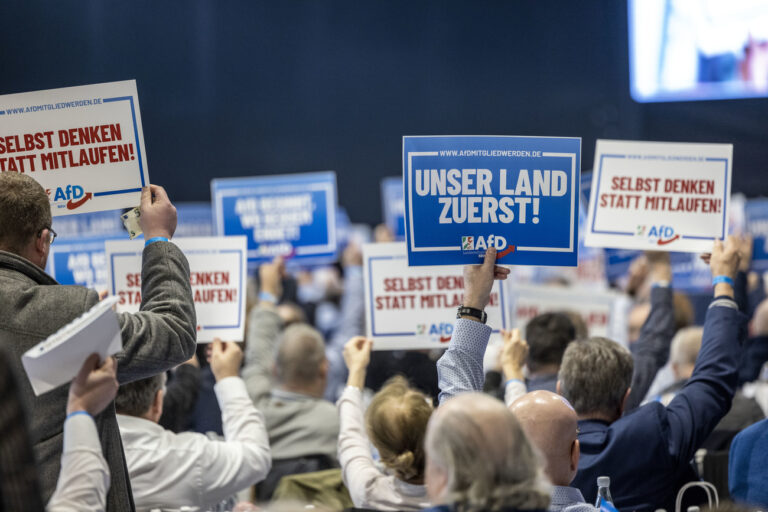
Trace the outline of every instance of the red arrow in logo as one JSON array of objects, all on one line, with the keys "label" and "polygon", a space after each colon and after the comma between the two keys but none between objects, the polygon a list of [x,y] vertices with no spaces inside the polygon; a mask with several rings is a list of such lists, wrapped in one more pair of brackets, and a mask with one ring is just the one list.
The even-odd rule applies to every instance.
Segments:
[{"label": "red arrow in logo", "polygon": [[451,340],[451,336],[442,336],[439,338],[439,342],[442,343],[446,343],[450,341]]},{"label": "red arrow in logo", "polygon": [[73,210],[80,207],[82,205],[93,197],[92,193],[88,192],[83,198],[76,202],[69,200],[66,206],[68,210]]},{"label": "red arrow in logo", "polygon": [[515,247],[514,245],[510,245],[503,251],[497,254],[497,259],[499,259],[505,256],[510,253],[515,251]]},{"label": "red arrow in logo", "polygon": [[673,237],[667,240],[663,240],[659,239],[657,242],[658,245],[665,245],[670,243],[674,241],[679,238],[680,238],[680,235],[678,234]]}]

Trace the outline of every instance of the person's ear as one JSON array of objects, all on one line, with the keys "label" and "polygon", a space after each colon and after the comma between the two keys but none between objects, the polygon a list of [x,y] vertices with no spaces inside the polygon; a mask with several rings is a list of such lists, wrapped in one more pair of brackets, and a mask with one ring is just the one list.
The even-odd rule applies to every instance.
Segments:
[{"label": "person's ear", "polygon": [[321,378],[326,378],[328,373],[329,368],[329,364],[327,359],[323,359],[319,366],[318,372],[318,376]]},{"label": "person's ear", "polygon": [[578,439],[575,439],[571,446],[570,463],[570,469],[574,476],[578,469],[578,465],[580,458],[580,444]]},{"label": "person's ear", "polygon": [[162,414],[163,410],[164,394],[165,394],[163,388],[157,391],[153,405],[154,414],[158,422]]},{"label": "person's ear", "polygon": [[39,236],[35,239],[34,243],[34,247],[36,255],[39,258],[40,262],[45,262],[47,258],[48,253],[50,249],[50,245],[48,241],[50,234],[50,232],[47,228],[42,230]]},{"label": "person's ear", "polygon": [[631,392],[631,388],[632,387],[628,388],[623,399],[621,403],[621,406],[619,412],[619,418],[623,415]]},{"label": "person's ear", "polygon": [[562,387],[561,385],[561,381],[558,379],[556,383],[556,392],[557,394],[562,395],[562,390],[561,392]]}]

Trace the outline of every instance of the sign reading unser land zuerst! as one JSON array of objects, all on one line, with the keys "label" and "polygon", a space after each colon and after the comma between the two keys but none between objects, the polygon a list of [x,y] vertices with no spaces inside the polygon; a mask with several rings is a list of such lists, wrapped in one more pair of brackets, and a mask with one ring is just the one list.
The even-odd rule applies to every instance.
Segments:
[{"label": "sign reading unser land zuerst!", "polygon": [[438,136],[406,137],[403,141],[403,168],[406,234],[409,265],[451,265],[477,263],[490,245],[496,247],[499,264],[577,266],[580,157],[580,138],[473,136]]}]

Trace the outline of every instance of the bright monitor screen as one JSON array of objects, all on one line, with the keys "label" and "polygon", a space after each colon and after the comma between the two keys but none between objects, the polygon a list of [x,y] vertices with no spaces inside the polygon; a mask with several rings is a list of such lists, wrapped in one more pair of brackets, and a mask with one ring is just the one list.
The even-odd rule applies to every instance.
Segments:
[{"label": "bright monitor screen", "polygon": [[768,0],[629,0],[629,10],[631,95],[637,102],[675,101],[761,97],[768,96]]}]

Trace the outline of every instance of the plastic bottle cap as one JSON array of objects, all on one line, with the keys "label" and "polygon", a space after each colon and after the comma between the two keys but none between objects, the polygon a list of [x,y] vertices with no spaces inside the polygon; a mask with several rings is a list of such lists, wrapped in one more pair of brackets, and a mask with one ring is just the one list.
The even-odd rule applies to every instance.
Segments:
[{"label": "plastic bottle cap", "polygon": [[598,487],[609,487],[610,485],[610,477],[606,476],[602,476],[597,478],[597,483]]}]

